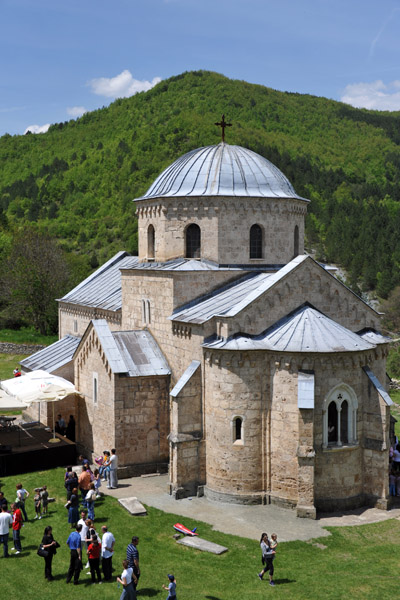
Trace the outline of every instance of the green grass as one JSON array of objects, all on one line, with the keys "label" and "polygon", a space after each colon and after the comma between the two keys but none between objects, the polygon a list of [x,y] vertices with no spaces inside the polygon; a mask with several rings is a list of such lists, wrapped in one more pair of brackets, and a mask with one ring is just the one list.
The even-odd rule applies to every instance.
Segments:
[{"label": "green grass", "polygon": [[26,358],[26,355],[0,353],[0,380],[11,379],[13,376],[13,371],[18,364],[20,360]]},{"label": "green grass", "polygon": [[[179,600],[230,600],[236,598],[260,600],[273,593],[274,598],[307,599],[333,599],[375,600],[397,597],[399,577],[398,555],[400,548],[400,523],[396,520],[356,527],[330,528],[332,536],[319,539],[320,547],[314,544],[318,541],[280,543],[275,562],[277,587],[272,590],[266,581],[261,583],[256,576],[261,567],[259,544],[255,541],[213,531],[210,526],[192,519],[185,519],[185,524],[190,527],[197,525],[201,536],[213,542],[227,546],[228,552],[219,556],[203,553],[177,544],[172,537],[174,533],[172,525],[181,518],[150,507],[146,517],[131,517],[112,497],[105,497],[96,506],[96,528],[106,523],[117,540],[113,564],[115,568],[114,576],[121,573],[121,562],[125,555],[126,547],[132,535],[140,536],[141,577],[138,598],[166,598],[166,592],[160,588],[166,581],[166,574],[172,572],[176,575]],[[91,586],[89,576],[82,572],[79,587],[66,586],[65,577],[69,562],[69,552],[65,543],[70,531],[64,506],[63,469],[52,470],[5,478],[0,482],[8,500],[14,500],[16,483],[20,481],[32,493],[27,502],[28,516],[34,517],[32,494],[33,487],[47,483],[51,496],[56,496],[57,502],[49,505],[50,516],[40,521],[29,521],[22,530],[22,553],[1,562],[1,589],[3,598],[33,600],[84,598],[88,600],[94,598],[117,599],[121,591],[115,583]],[[35,554],[46,524],[52,524],[54,535],[61,545],[53,562],[54,582],[48,583],[44,578],[44,560]],[[269,533],[273,523],[266,523],[266,528]]]},{"label": "green grass", "polygon": [[392,400],[394,403],[391,407],[391,413],[397,420],[396,424],[395,425],[395,431],[396,435],[400,438],[400,390],[391,390],[390,392],[390,396]]},{"label": "green grass", "polygon": [[20,330],[8,329],[4,329],[0,330],[0,342],[6,342],[20,344],[26,344],[49,345],[53,343],[59,339],[57,335],[48,336],[42,335],[35,331],[34,328],[21,328]]}]

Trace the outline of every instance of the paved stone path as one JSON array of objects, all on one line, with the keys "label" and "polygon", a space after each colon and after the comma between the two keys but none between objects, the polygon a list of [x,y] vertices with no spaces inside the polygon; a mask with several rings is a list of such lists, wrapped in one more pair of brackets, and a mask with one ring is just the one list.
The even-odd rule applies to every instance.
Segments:
[{"label": "paved stone path", "polygon": [[[154,475],[120,480],[118,489],[109,491],[104,483],[101,488],[102,492],[118,498],[123,498],[134,496],[142,503],[179,517],[188,517],[211,524],[215,530],[252,539],[259,540],[262,531],[278,533],[279,541],[308,540],[331,535],[324,527],[334,526],[357,525],[385,520],[391,518],[400,518],[400,508],[384,511],[376,509],[362,509],[350,512],[323,516],[317,520],[303,519],[297,518],[294,511],[277,507],[272,505],[264,506],[246,506],[212,502],[205,498],[197,498],[176,500],[166,493],[168,479],[167,475]],[[171,515],[171,533],[173,525],[178,519]],[[198,532],[201,536],[201,524]],[[179,519],[184,524],[184,519]]]}]

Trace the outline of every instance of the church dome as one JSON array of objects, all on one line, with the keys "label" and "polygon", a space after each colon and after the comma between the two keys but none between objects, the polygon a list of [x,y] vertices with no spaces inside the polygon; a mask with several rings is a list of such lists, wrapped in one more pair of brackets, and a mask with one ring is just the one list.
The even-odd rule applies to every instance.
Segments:
[{"label": "church dome", "polygon": [[285,198],[292,198],[307,201],[297,195],[292,185],[282,172],[269,161],[251,150],[222,142],[215,146],[209,146],[193,150],[179,158],[161,173],[143,196],[137,200],[143,200],[161,197],[219,196]]}]

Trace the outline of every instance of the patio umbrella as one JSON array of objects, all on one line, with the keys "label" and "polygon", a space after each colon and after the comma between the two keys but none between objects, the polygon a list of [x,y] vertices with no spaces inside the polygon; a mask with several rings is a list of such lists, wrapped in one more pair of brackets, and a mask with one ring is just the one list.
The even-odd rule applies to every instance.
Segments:
[{"label": "patio umbrella", "polygon": [[54,403],[67,397],[75,393],[75,389],[67,389],[64,387],[57,384],[51,383],[41,389],[43,390],[35,392],[35,397],[28,400],[25,397],[25,402],[30,405],[30,404],[44,401],[45,402],[51,402],[53,405],[53,438],[50,439],[49,442],[56,443],[61,440],[55,436],[55,426]]},{"label": "patio umbrella", "polygon": [[5,411],[14,410],[22,410],[28,406],[17,398],[0,389],[0,413]]}]

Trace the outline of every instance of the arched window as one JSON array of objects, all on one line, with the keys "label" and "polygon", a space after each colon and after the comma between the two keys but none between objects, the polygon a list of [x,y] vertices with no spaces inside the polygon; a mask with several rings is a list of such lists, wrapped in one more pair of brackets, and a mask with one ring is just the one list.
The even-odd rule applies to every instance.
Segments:
[{"label": "arched window", "polygon": [[150,259],[154,259],[155,255],[155,232],[154,227],[153,225],[149,225],[147,232],[147,258]]},{"label": "arched window", "polygon": [[192,224],[187,227],[186,232],[186,258],[200,258],[201,254],[201,233],[200,228],[197,224]]},{"label": "arched window", "polygon": [[235,444],[243,445],[243,418],[238,416],[234,416],[231,422],[232,430],[232,442]]},{"label": "arched window", "polygon": [[234,420],[235,432],[234,430],[235,441],[243,439],[242,438],[242,419],[239,417],[238,417]]},{"label": "arched window", "polygon": [[299,254],[299,229],[297,225],[296,225],[294,229],[294,258],[298,256]]},{"label": "arched window", "polygon": [[250,228],[250,259],[258,259],[263,257],[263,234],[262,229],[259,225],[255,224]]},{"label": "arched window", "polygon": [[323,411],[323,447],[340,446],[357,443],[357,413],[358,403],[356,395],[350,386],[346,384],[340,384],[333,389],[324,400]]}]

